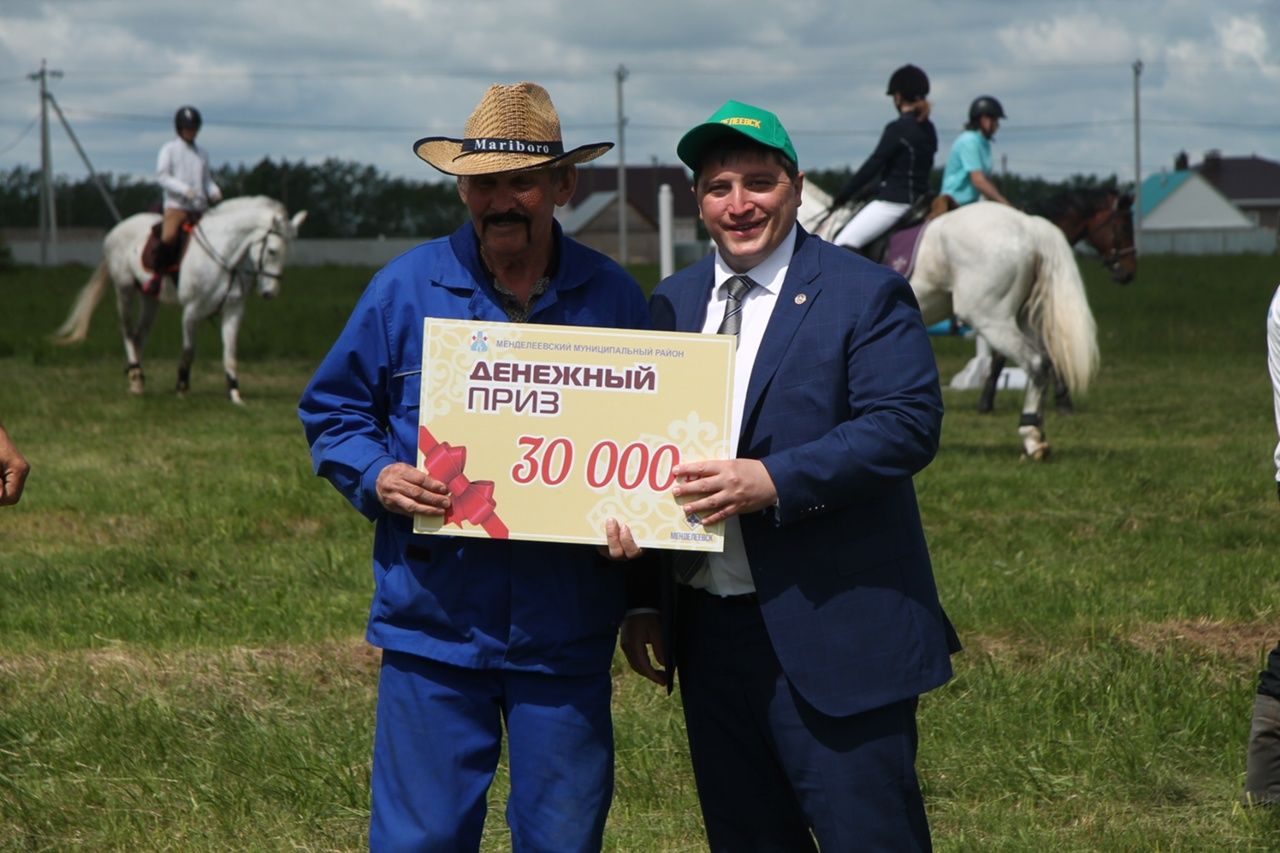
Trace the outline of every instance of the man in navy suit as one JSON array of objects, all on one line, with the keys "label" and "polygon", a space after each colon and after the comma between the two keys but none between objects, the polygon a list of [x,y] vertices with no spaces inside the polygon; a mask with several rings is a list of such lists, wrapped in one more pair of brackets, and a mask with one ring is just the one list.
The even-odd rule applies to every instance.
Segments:
[{"label": "man in navy suit", "polygon": [[632,609],[623,628],[623,648],[634,670],[669,688],[678,669],[693,766],[711,850],[829,850],[917,850],[930,848],[929,831],[915,769],[917,696],[948,681],[957,639],[939,603],[912,482],[938,450],[942,405],[936,366],[913,293],[900,275],[805,233],[796,223],[803,179],[791,141],[775,114],[731,100],[680,140],[677,154],[694,172],[694,193],[717,252],[660,283],[650,303],[656,329],[732,334],[739,338],[734,376],[734,458],[681,463],[674,492],[705,525],[725,520],[725,550],[699,563],[684,552],[666,552],[671,572],[632,585]]}]

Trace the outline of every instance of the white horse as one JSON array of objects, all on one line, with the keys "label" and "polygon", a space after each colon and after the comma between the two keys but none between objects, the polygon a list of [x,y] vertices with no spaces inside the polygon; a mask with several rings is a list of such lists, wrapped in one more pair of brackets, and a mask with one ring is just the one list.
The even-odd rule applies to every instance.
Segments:
[{"label": "white horse", "polygon": [[857,208],[853,205],[848,205],[836,210],[831,210],[832,197],[811,181],[807,181],[803,184],[801,206],[798,212],[797,221],[806,231],[830,242],[853,216]]},{"label": "white horse", "polygon": [[[994,349],[1024,367],[1028,376],[1019,429],[1024,452],[1033,459],[1042,459],[1050,452],[1043,425],[1043,406],[1051,361],[1071,393],[1084,393],[1098,366],[1096,327],[1072,250],[1060,228],[1047,220],[1025,214],[1007,206],[988,202],[968,205],[935,219],[924,229],[910,282],[927,326],[954,316],[975,329]],[[845,210],[828,214],[831,199],[821,189],[805,184],[798,221],[807,229],[828,240],[849,217]]]},{"label": "white horse", "polygon": [[[151,276],[142,266],[142,252],[150,232],[161,216],[153,213],[136,214],[116,225],[104,238],[104,258],[79,295],[67,319],[55,334],[54,341],[65,345],[85,339],[93,313],[109,281],[115,285],[119,320],[126,356],[130,393],[143,394],[142,351],[160,302],[182,305],[183,350],[178,370],[177,393],[187,393],[198,323],[215,314],[220,314],[224,370],[231,402],[242,405],[237,376],[236,342],[246,300],[246,285],[255,277],[260,295],[271,299],[278,291],[290,241],[308,214],[304,210],[290,218],[283,204],[262,196],[231,198],[208,210],[191,234],[192,238],[180,268],[178,287],[166,276],[158,300],[141,297],[138,285]],[[135,312],[134,300],[141,300],[141,309]]]},{"label": "white horse", "polygon": [[1073,252],[1061,230],[1047,219],[1027,215],[1005,205],[986,202],[968,205],[934,219],[925,229],[916,254],[915,268],[910,281],[927,325],[953,315],[974,328],[994,349],[1024,367],[1028,376],[1019,429],[1025,454],[1039,460],[1050,452],[1043,425],[1043,411],[1050,361],[1072,395],[1085,392],[1099,362],[1095,323]]}]

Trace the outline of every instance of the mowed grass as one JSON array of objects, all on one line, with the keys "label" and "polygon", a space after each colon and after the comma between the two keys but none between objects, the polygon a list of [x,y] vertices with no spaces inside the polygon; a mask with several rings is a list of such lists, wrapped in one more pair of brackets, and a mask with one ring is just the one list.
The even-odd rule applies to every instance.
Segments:
[{"label": "mowed grass", "polygon": [[[353,850],[364,846],[377,655],[361,639],[368,598],[370,527],[327,484],[313,477],[294,407],[302,386],[344,321],[370,269],[291,269],[280,300],[249,304],[239,350],[244,409],[225,401],[216,326],[202,327],[190,397],[172,395],[180,334],[175,310],[164,311],[147,352],[148,394],[128,397],[112,302],[100,305],[88,343],[65,350],[47,343],[88,271],[69,268],[0,273],[0,416],[34,466],[23,502],[0,512],[0,849]],[[1280,848],[1280,818],[1238,806],[1252,694],[1264,654],[1280,637],[1280,520],[1270,460],[1276,441],[1262,335],[1266,306],[1280,273],[1276,258],[1144,258],[1138,282],[1122,289],[1082,259],[1100,331],[1103,371],[1076,416],[1047,415],[1053,455],[1045,465],[1020,462],[1016,431],[1019,394],[1002,392],[993,417],[974,413],[975,394],[949,392],[941,453],[916,481],[941,593],[967,649],[955,659],[957,678],[922,701],[920,768],[939,850],[1204,850]],[[610,851],[703,849],[678,704],[616,664],[617,792],[605,839]],[[509,849],[502,815],[505,773],[499,770],[484,849]],[[942,374],[950,378],[973,351],[967,340],[934,339]]]}]

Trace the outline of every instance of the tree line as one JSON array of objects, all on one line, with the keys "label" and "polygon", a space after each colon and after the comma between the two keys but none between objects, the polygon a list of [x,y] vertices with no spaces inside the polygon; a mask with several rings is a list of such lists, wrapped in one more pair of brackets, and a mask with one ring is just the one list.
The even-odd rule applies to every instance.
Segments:
[{"label": "tree line", "polygon": [[[213,170],[214,179],[226,196],[265,195],[281,201],[290,211],[308,210],[305,236],[320,238],[391,237],[430,237],[451,233],[466,216],[454,183],[393,178],[368,165],[331,158],[317,165],[266,158],[253,165],[224,165]],[[58,226],[111,228],[115,220],[89,176],[73,180],[61,174],[55,178],[55,201]],[[0,174],[0,223],[10,227],[38,227],[42,173],[37,169],[19,166]],[[107,173],[98,175],[123,217],[160,208],[161,190],[155,181]]]},{"label": "tree line", "polygon": [[[308,210],[305,236],[314,238],[431,237],[450,233],[467,216],[452,181],[438,182],[393,178],[368,165],[331,158],[317,165],[265,158],[253,165],[224,165],[214,170],[214,177],[226,196],[265,195],[281,201],[290,211]],[[73,180],[64,175],[55,177],[56,216],[60,227],[112,227],[114,220],[89,176]],[[10,227],[37,227],[42,175],[38,169],[18,166],[0,174],[0,223]],[[1118,188],[1117,176],[1074,175],[1061,182],[1006,173],[995,178],[1003,193],[1015,206],[1025,209],[1053,194],[1069,188]],[[155,181],[108,173],[99,175],[122,216],[160,208],[160,190]],[[847,168],[815,170],[807,174],[808,179],[834,195],[852,172]],[[941,169],[934,169],[931,184],[936,191],[941,181]]]}]

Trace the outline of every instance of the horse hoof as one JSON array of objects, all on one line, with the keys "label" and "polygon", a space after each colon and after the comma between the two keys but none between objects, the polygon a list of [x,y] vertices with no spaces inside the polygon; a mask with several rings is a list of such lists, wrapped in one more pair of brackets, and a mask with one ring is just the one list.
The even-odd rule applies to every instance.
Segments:
[{"label": "horse hoof", "polygon": [[129,387],[129,393],[133,395],[143,395],[145,386],[145,378],[141,368],[135,367],[130,367],[127,372]]},{"label": "horse hoof", "polygon": [[1056,412],[1061,415],[1073,415],[1077,412],[1073,404],[1058,404],[1056,407]]},{"label": "horse hoof", "polygon": [[1022,458],[1024,461],[1028,459],[1035,462],[1045,461],[1050,456],[1050,447],[1046,443],[1033,448],[1026,450]]},{"label": "horse hoof", "polygon": [[237,388],[229,391],[229,398],[231,403],[238,406],[244,406],[245,404]]},{"label": "horse hoof", "polygon": [[984,403],[980,401],[977,406],[976,411],[980,414],[990,414],[993,412],[994,408],[993,404],[989,403],[984,404]]}]

